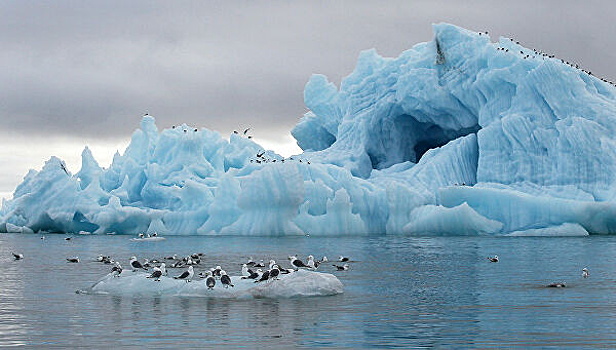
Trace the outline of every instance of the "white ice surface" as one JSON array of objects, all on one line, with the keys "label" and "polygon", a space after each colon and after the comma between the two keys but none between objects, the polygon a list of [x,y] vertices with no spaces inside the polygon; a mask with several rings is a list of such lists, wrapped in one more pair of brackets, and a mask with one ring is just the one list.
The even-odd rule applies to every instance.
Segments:
[{"label": "white ice surface", "polygon": [[243,279],[239,276],[231,276],[233,287],[226,288],[219,280],[211,291],[205,286],[205,279],[194,278],[191,282],[173,279],[172,277],[161,277],[160,281],[155,281],[150,278],[145,278],[150,274],[143,272],[133,272],[125,269],[119,277],[114,277],[110,274],[104,277],[90,288],[82,292],[90,294],[100,294],[142,296],[188,296],[216,298],[281,298],[326,296],[339,294],[343,293],[343,286],[339,279],[332,274],[302,270],[288,274],[281,275],[279,280],[270,280],[257,283],[250,279]]}]

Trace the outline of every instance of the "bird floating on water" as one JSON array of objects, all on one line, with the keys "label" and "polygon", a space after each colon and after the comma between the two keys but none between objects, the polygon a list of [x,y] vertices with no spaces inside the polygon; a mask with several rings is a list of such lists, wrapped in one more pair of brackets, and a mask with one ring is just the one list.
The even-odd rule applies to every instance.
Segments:
[{"label": "bird floating on water", "polygon": [[494,257],[487,257],[487,258],[489,261],[494,263],[499,262],[499,259],[497,255],[492,256]]},{"label": "bird floating on water", "polygon": [[582,277],[585,278],[589,277],[589,272],[588,267],[587,269],[586,267],[582,269]]},{"label": "bird floating on water", "polygon": [[333,266],[339,271],[345,271],[349,269],[349,265],[350,264],[346,263],[345,264],[341,266],[342,265],[338,265],[334,264]]}]

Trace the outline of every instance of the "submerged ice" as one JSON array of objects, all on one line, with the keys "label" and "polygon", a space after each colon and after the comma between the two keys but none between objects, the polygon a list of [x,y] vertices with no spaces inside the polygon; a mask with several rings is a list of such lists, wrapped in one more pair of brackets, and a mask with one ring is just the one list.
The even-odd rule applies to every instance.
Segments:
[{"label": "submerged ice", "polygon": [[304,96],[309,111],[291,132],[304,152],[287,160],[240,134],[231,134],[228,141],[216,132],[184,125],[159,131],[152,116],[144,116],[124,154],[117,153],[109,169],[101,168],[87,148],[82,152],[82,168],[73,175],[60,159],[52,157],[40,171],[31,170],[0,211],[0,231],[16,232],[56,231],[61,232],[125,233],[274,235],[381,234],[468,234],[555,235],[616,233],[616,91],[613,85],[554,57],[526,48],[504,37],[492,43],[489,37],[448,24],[436,24],[432,41],[419,44],[395,58],[382,58],[372,49],[361,54],[356,69],[337,87],[320,74],[312,76],[306,86]]}]

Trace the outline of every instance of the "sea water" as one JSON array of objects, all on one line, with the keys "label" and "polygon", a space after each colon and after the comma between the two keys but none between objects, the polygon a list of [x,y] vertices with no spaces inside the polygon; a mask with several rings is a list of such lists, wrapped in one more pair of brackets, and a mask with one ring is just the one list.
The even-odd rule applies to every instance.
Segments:
[{"label": "sea water", "polygon": [[[43,240],[36,234],[0,234],[0,346],[111,348],[123,347],[144,348],[178,347],[217,348],[414,348],[437,347],[467,348],[502,347],[570,347],[583,348],[616,347],[616,236],[573,237],[418,237],[396,236],[360,237],[295,237],[291,238],[170,236],[159,242],[134,242],[127,236],[46,234]],[[274,258],[288,267],[288,255],[295,254],[304,259],[309,253],[320,259],[324,254],[331,262],[343,254],[352,260],[349,271],[336,271],[330,262],[320,266],[318,270],[335,274],[344,283],[344,293],[336,296],[304,298],[231,300],[169,296],[151,297],[139,296],[83,295],[74,292],[88,287],[109,272],[110,266],[94,261],[98,255],[110,255],[127,269],[130,256],[153,259],[175,254],[182,256],[199,252],[205,253],[199,269],[220,265],[231,274],[239,274],[241,264],[251,256],[256,260]],[[567,288],[545,288],[551,282],[564,282]],[[12,251],[25,254],[25,260],[14,261]],[[81,258],[78,264],[67,263],[66,258],[75,256]],[[499,263],[491,263],[485,258],[498,254]],[[582,278],[583,267],[589,268],[590,278]],[[170,275],[181,273],[181,269],[170,269]],[[204,283],[196,278],[192,283]]]}]

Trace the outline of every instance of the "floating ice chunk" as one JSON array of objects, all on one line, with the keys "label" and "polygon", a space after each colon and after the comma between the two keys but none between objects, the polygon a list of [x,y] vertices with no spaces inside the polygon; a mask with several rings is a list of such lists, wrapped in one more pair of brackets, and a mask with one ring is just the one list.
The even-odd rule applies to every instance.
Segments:
[{"label": "floating ice chunk", "polygon": [[250,279],[241,279],[241,276],[231,276],[233,287],[226,288],[218,281],[213,289],[209,289],[205,284],[205,280],[196,278],[189,282],[174,279],[170,277],[161,277],[159,282],[145,277],[150,274],[124,270],[119,277],[114,277],[110,274],[104,277],[88,289],[82,292],[86,294],[99,294],[145,296],[188,296],[218,298],[281,298],[323,296],[335,295],[343,293],[343,286],[339,279],[332,274],[301,270],[285,275],[281,275],[279,280],[270,280],[257,283]]}]

